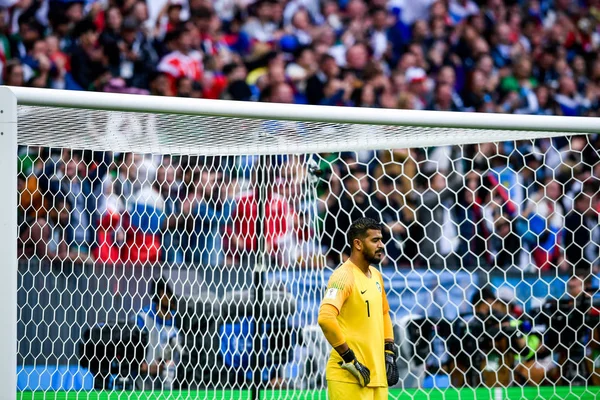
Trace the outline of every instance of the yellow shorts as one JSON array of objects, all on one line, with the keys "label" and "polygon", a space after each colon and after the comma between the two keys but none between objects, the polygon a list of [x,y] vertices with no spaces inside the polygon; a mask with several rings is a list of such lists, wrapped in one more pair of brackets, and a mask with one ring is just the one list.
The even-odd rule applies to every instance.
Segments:
[{"label": "yellow shorts", "polygon": [[333,381],[327,381],[328,387],[328,400],[388,400],[388,387],[377,387],[373,388],[369,387],[361,387],[357,384]]}]

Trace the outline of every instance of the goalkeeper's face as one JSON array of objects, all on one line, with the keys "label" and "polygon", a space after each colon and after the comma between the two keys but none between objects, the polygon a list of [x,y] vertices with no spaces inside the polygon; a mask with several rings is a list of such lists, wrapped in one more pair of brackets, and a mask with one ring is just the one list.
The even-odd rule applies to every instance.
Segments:
[{"label": "goalkeeper's face", "polygon": [[383,242],[382,232],[378,230],[374,230],[369,229],[367,232],[367,236],[362,240],[362,253],[365,260],[371,264],[379,264],[383,259],[385,255],[384,251],[385,249]]}]

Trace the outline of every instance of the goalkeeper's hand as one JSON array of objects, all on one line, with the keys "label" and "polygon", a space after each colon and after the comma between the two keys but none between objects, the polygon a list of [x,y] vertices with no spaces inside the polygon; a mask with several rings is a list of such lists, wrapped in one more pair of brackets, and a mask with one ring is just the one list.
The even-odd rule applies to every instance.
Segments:
[{"label": "goalkeeper's hand", "polygon": [[362,388],[366,386],[370,383],[370,370],[364,365],[359,362],[356,358],[353,351],[349,348],[345,353],[341,355],[344,361],[339,363],[342,369],[344,369],[354,375],[358,381]]},{"label": "goalkeeper's hand", "polygon": [[388,387],[391,387],[397,384],[399,380],[399,374],[396,362],[398,355],[397,346],[392,342],[385,342],[385,357],[386,371]]}]

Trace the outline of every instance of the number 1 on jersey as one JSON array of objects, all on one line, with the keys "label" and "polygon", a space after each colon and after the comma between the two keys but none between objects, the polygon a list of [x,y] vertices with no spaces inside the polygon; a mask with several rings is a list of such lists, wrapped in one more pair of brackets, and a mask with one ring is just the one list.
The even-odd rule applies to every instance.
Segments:
[{"label": "number 1 on jersey", "polygon": [[370,312],[369,301],[367,300],[365,300],[367,307],[367,312],[369,318],[370,316]]}]

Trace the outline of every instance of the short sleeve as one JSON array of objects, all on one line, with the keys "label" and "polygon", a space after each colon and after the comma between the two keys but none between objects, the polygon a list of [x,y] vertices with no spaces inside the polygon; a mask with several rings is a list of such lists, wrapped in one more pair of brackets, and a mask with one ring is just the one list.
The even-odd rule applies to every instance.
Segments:
[{"label": "short sleeve", "polygon": [[332,275],[329,280],[321,305],[328,304],[332,305],[337,308],[340,313],[343,305],[352,292],[354,284],[354,279],[351,271],[343,267],[339,267]]}]

